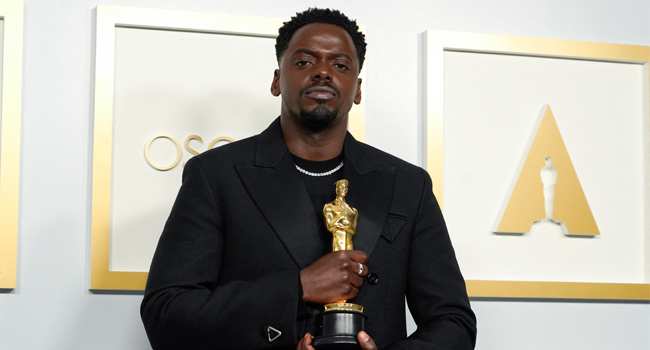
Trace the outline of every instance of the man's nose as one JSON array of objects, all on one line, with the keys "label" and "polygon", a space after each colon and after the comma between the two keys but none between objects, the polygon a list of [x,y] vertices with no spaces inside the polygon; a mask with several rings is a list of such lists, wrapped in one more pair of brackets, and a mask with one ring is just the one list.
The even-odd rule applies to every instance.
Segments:
[{"label": "man's nose", "polygon": [[311,75],[311,79],[315,81],[323,80],[327,81],[331,81],[332,79],[330,68],[327,64],[317,64],[313,70]]}]

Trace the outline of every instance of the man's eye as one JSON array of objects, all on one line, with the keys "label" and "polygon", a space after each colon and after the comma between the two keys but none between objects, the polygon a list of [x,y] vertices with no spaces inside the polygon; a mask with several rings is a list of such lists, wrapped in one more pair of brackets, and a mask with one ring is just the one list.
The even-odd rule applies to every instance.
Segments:
[{"label": "man's eye", "polygon": [[348,68],[345,64],[339,63],[334,64],[335,68],[343,70],[347,70]]},{"label": "man's eye", "polygon": [[310,65],[311,63],[312,62],[301,60],[303,61],[300,61],[296,62],[296,66],[301,67],[306,67]]}]

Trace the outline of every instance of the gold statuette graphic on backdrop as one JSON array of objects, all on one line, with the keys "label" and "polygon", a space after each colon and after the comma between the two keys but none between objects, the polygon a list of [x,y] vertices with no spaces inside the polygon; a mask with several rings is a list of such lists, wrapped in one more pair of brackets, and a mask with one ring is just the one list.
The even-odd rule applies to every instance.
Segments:
[{"label": "gold statuette graphic on backdrop", "polygon": [[545,225],[558,227],[565,236],[594,236],[600,234],[594,218],[553,114],[549,105],[545,106],[531,143],[513,189],[507,197],[507,201],[497,222],[497,227],[493,232],[497,234],[523,234],[531,231],[532,227]]},{"label": "gold statuette graphic on backdrop", "polygon": [[[324,311],[316,317],[316,336],[312,343],[315,349],[321,350],[334,349],[360,349],[357,339],[357,334],[364,329],[366,317],[363,313],[363,307],[357,304],[349,303],[345,300],[325,305]],[[355,234],[359,215],[358,211],[345,202],[348,191],[348,180],[342,179],[336,182],[336,199],[324,206],[323,211],[324,219],[327,230],[332,233],[332,251],[353,250],[352,238]]]}]

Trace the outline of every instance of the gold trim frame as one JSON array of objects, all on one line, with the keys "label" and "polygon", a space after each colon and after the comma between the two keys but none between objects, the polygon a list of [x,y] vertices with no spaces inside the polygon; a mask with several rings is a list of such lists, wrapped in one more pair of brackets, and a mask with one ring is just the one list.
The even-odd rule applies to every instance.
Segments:
[{"label": "gold trim frame", "polygon": [[0,149],[0,289],[13,289],[16,285],[18,221],[20,158],[20,139],[22,76],[23,26],[23,0],[5,0],[0,3],[0,16],[3,20],[4,26],[4,33],[2,53],[2,99]]},{"label": "gold trim frame", "polygon": [[[112,147],[114,87],[115,27],[121,27],[157,29],[206,33],[215,33],[275,38],[285,19],[179,11],[98,5],[96,11],[96,29],[94,126],[92,205],[91,272],[90,290],[144,290],[148,273],[144,272],[118,272],[109,270],[110,242]],[[359,140],[363,141],[365,137],[365,98],[362,103],[354,107],[350,113],[349,131]],[[362,93],[365,93],[365,83],[362,87]],[[360,25],[362,31],[366,29]]]},{"label": "gold trim frame", "polygon": [[[425,165],[433,180],[433,191],[442,209],[443,203],[443,140],[444,111],[443,107],[444,95],[444,51],[491,53],[524,56],[565,58],[585,60],[620,62],[643,64],[645,68],[645,91],[644,114],[650,118],[648,103],[650,95],[648,70],[650,59],[650,47],[642,46],[519,37],[429,30],[425,34],[425,49],[426,55],[424,89],[424,109],[426,117],[425,138]],[[546,282],[466,280],[469,297],[534,298],[586,299],[615,300],[650,300],[650,284]],[[650,251],[649,221],[647,217],[645,223],[645,252]],[[646,203],[648,203],[648,188],[645,192]],[[644,161],[648,161],[647,154]]]}]

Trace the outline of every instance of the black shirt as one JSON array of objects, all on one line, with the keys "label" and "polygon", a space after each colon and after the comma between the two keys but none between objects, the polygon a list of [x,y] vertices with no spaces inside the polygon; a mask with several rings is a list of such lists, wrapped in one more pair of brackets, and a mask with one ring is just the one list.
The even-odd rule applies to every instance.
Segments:
[{"label": "black shirt", "polygon": [[[326,228],[324,221],[323,209],[324,205],[332,201],[336,198],[335,187],[335,183],[342,178],[342,169],[331,174],[324,176],[312,176],[300,172],[304,184],[314,207],[314,214],[318,223],[319,231],[319,236],[322,240],[321,242],[322,256],[332,251],[332,235]],[[332,159],[324,161],[315,161],[307,160],[291,154],[295,165],[311,173],[324,173],[333,170],[343,161],[344,157],[343,152],[340,155]],[[303,304],[306,310],[299,303],[298,314],[299,318],[305,318],[305,328],[300,336],[308,332],[315,336],[316,329],[314,321],[317,314],[321,312],[322,306],[310,303]],[[302,289],[300,292],[302,296]]]},{"label": "black shirt", "polygon": [[[327,230],[324,222],[323,209],[324,205],[332,201],[336,198],[335,189],[336,182],[342,178],[342,170],[341,169],[329,175],[323,176],[313,176],[305,174],[301,172],[301,177],[314,207],[314,212],[319,225],[320,235],[323,239],[323,256],[331,251],[332,234]],[[316,173],[322,173],[330,171],[334,169],[343,161],[344,155],[342,153],[336,157],[325,161],[312,161],[301,158],[292,154],[293,162],[299,167],[309,172]]]}]

